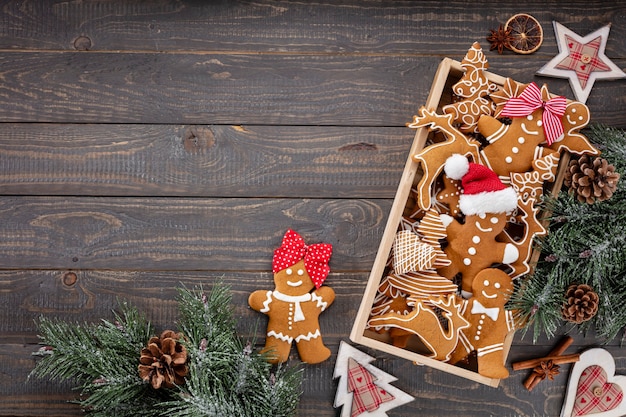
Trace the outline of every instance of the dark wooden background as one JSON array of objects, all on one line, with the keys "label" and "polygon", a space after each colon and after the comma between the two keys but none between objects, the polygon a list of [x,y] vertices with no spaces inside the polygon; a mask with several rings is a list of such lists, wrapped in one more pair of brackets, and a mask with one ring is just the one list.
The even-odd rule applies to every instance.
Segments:
[{"label": "dark wooden background", "polygon": [[[488,52],[487,33],[519,11],[533,14],[544,27],[543,47],[533,55],[487,52],[492,71],[525,82],[548,83],[551,91],[574,98],[567,81],[533,75],[558,52],[551,21],[556,20],[583,36],[611,22],[612,26],[605,54],[621,68],[626,68],[626,2],[596,0],[544,1],[449,1],[391,2],[348,0],[332,2],[151,0],[140,2],[106,0],[62,1],[0,1],[0,336],[0,415],[5,416],[77,416],[83,413],[66,401],[75,397],[70,385],[25,379],[35,363],[30,353],[38,348],[35,321],[41,315],[75,321],[93,321],[109,317],[120,295],[145,311],[158,328],[171,327],[177,318],[175,296],[178,285],[210,284],[220,277],[232,287],[237,318],[245,326],[265,317],[247,308],[246,298],[254,289],[272,289],[271,258],[287,227],[295,228],[310,243],[324,241],[335,246],[328,283],[337,293],[336,303],[321,316],[322,331],[334,355],[323,364],[307,367],[298,416],[338,416],[332,405],[336,387],[332,374],[339,342],[348,338],[414,133],[404,125],[425,101],[437,66],[444,56],[460,60],[476,39]],[[498,388],[488,387],[364,348],[377,359],[373,364],[399,378],[394,385],[416,397],[414,402],[391,411],[389,416],[556,416],[561,410],[568,370],[530,393],[521,386],[527,372],[516,372]],[[593,121],[626,128],[626,81],[597,81],[588,100]],[[510,359],[523,359],[546,354],[557,340],[517,335]],[[626,373],[626,352],[615,339],[607,347],[616,356],[618,372]],[[577,335],[573,353],[600,343],[591,334]]]}]

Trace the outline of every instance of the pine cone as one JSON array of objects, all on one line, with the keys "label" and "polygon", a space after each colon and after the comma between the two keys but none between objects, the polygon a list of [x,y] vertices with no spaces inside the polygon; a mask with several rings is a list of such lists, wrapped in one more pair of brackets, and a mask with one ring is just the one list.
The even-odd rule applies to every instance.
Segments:
[{"label": "pine cone", "polygon": [[602,158],[598,157],[594,159],[588,155],[583,155],[578,159],[572,159],[569,164],[564,180],[565,184],[576,196],[579,201],[591,204],[595,201],[601,201],[609,199],[616,190],[620,174],[615,172],[615,167]]},{"label": "pine cone", "polygon": [[166,330],[158,337],[153,337],[150,339],[147,347],[141,350],[140,363],[138,367],[140,377],[145,381],[149,381],[154,389],[158,389],[162,387],[171,388],[175,385],[182,385],[184,382],[184,377],[188,374],[187,359],[187,352],[184,346],[179,342],[183,338],[182,334],[170,330]]},{"label": "pine cone", "polygon": [[567,288],[565,296],[566,300],[562,308],[562,315],[565,320],[573,323],[580,324],[590,319],[595,316],[598,310],[599,302],[599,296],[589,285],[583,284],[572,284]]}]

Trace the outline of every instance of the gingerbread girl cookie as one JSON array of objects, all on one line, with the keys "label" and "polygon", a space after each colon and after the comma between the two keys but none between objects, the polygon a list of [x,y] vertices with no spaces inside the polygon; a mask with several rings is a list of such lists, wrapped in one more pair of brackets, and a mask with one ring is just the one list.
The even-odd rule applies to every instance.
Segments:
[{"label": "gingerbread girl cookie", "polygon": [[323,343],[318,319],[319,314],[328,308],[335,299],[335,293],[330,287],[322,286],[330,271],[328,263],[332,253],[332,245],[323,243],[306,246],[303,238],[290,228],[285,234],[281,246],[274,251],[273,266],[275,290],[257,290],[249,296],[248,303],[253,309],[269,316],[265,346],[263,350],[271,356],[271,363],[285,362],[288,358],[292,343],[295,341],[300,358],[304,362],[314,364],[326,360],[332,353]]},{"label": "gingerbread girl cookie", "polygon": [[472,288],[474,296],[466,302],[461,311],[463,316],[470,324],[469,328],[463,328],[459,337],[459,343],[450,358],[450,363],[455,364],[475,350],[477,354],[478,373],[486,377],[499,379],[508,377],[509,373],[504,364],[504,343],[506,335],[515,327],[512,313],[504,308],[513,290],[513,283],[511,279],[504,271],[493,268],[487,268],[476,275]]}]

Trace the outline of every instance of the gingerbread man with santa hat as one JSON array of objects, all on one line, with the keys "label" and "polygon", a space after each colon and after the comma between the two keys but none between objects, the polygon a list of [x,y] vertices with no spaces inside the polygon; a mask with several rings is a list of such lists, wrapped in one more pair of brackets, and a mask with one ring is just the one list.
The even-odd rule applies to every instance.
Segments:
[{"label": "gingerbread man with santa hat", "polygon": [[332,354],[324,344],[321,335],[318,316],[334,302],[335,294],[332,288],[322,285],[331,270],[328,265],[332,252],[332,245],[324,243],[306,245],[303,238],[296,232],[290,229],[284,235],[281,246],[274,251],[272,268],[274,275],[275,290],[256,290],[249,296],[248,303],[253,309],[269,316],[267,328],[266,343],[263,351],[269,354],[271,363],[285,362],[288,358],[293,341],[303,362],[314,364],[325,360]]}]

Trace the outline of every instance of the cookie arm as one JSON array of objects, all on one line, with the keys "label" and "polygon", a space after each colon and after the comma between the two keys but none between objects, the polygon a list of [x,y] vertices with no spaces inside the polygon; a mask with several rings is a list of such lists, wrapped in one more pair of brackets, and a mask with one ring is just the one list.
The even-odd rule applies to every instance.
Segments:
[{"label": "cookie arm", "polygon": [[326,307],[330,305],[334,302],[335,297],[335,293],[333,289],[330,287],[326,286],[322,286],[313,292],[315,294],[322,299],[325,304],[326,302]]},{"label": "cookie arm", "polygon": [[248,299],[248,303],[252,309],[256,311],[263,312],[267,311],[269,308],[269,302],[271,302],[271,291],[263,290],[257,290],[250,294]]}]

